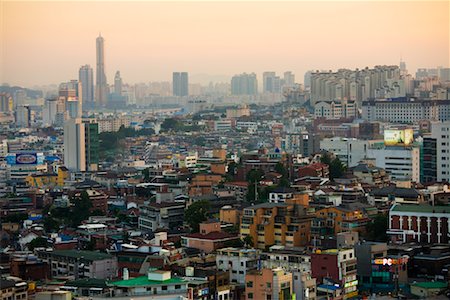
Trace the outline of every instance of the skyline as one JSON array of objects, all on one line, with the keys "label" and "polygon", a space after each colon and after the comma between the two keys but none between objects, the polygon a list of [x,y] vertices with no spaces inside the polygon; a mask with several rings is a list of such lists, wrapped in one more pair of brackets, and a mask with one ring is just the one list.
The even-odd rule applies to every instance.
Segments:
[{"label": "skyline", "polygon": [[[54,84],[76,78],[80,67],[86,64],[95,67],[95,40],[100,31],[105,40],[105,72],[110,84],[115,72],[120,70],[124,83],[133,83],[155,81],[170,81],[173,71],[187,71],[192,78],[199,74],[231,79],[234,74],[256,72],[259,80],[264,71],[275,71],[280,74],[285,71],[291,71],[297,75],[297,81],[302,83],[304,72],[317,69],[362,68],[377,65],[397,65],[402,58],[407,64],[407,68],[412,75],[417,68],[449,67],[449,26],[441,26],[449,23],[449,2],[275,2],[164,2],[9,2],[2,3],[2,35],[4,40],[1,57],[2,72],[0,82],[15,85],[28,86]],[[349,35],[350,26],[355,32]]]}]

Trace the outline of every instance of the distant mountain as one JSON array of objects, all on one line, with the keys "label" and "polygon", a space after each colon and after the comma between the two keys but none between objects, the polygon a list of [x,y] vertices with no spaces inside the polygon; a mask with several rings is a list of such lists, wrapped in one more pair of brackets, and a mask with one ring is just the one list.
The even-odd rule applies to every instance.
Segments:
[{"label": "distant mountain", "polygon": [[0,86],[0,92],[4,92],[8,93],[12,96],[14,96],[15,92],[19,90],[24,90],[29,98],[41,98],[44,96],[43,95],[42,91],[29,89],[17,86],[12,86],[2,85],[4,86]]}]

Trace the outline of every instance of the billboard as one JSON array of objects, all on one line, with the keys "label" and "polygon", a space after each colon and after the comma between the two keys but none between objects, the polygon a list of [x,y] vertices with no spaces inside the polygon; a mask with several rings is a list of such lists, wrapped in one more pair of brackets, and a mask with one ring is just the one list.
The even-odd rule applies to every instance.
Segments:
[{"label": "billboard", "polygon": [[411,129],[404,129],[400,130],[397,129],[393,130],[385,130],[384,133],[384,139],[385,145],[392,146],[398,145],[400,146],[402,145],[407,146],[412,144],[413,142],[413,130]]},{"label": "billboard", "polygon": [[6,156],[6,160],[7,164],[12,165],[34,165],[43,164],[44,162],[44,157],[43,153],[35,152],[23,152],[19,153],[11,153]]}]

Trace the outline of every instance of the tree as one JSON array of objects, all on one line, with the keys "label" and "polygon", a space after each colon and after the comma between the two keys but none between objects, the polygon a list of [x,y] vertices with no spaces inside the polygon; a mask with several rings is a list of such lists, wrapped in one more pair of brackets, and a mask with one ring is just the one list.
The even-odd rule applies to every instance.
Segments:
[{"label": "tree", "polygon": [[45,216],[44,219],[44,223],[43,221],[45,231],[48,232],[54,232],[58,231],[59,227],[59,222],[55,220],[52,216]]},{"label": "tree", "polygon": [[248,235],[244,237],[243,242],[246,247],[253,247],[254,245],[253,239],[252,236]]},{"label": "tree", "polygon": [[255,201],[256,201],[255,197],[257,192],[260,197],[260,192],[259,190],[257,191],[258,187],[257,186],[259,182],[263,177],[264,176],[264,172],[262,170],[258,169],[252,169],[246,174],[246,178],[248,183],[248,187],[247,191],[246,200],[250,202]]},{"label": "tree", "polygon": [[201,201],[197,201],[191,204],[185,211],[185,220],[191,229],[192,232],[199,232],[199,224],[208,219],[208,212],[210,205],[208,201],[202,200]]},{"label": "tree", "polygon": [[75,205],[72,212],[72,225],[75,227],[79,225],[82,221],[87,219],[90,215],[90,210],[92,206],[92,203],[86,191],[83,191],[80,196],[74,199]]},{"label": "tree", "polygon": [[346,170],[346,168],[342,163],[338,157],[336,157],[336,158],[332,160],[329,166],[330,178],[331,180],[342,177],[342,176]]},{"label": "tree", "polygon": [[372,222],[367,224],[366,228],[367,232],[367,239],[372,240],[370,241],[386,242],[388,239],[386,232],[388,228],[388,219],[387,215],[383,214],[379,214],[374,218]]},{"label": "tree", "polygon": [[237,164],[233,161],[234,162],[230,162],[228,165],[227,175],[227,179],[229,179],[229,181],[233,180],[236,172],[237,166]]},{"label": "tree", "polygon": [[36,248],[41,247],[48,247],[48,242],[46,238],[40,237],[38,237],[34,239],[27,245],[29,250],[32,251]]},{"label": "tree", "polygon": [[147,168],[142,171],[142,172],[144,179],[145,182],[148,182],[150,179],[150,173],[149,168]]}]

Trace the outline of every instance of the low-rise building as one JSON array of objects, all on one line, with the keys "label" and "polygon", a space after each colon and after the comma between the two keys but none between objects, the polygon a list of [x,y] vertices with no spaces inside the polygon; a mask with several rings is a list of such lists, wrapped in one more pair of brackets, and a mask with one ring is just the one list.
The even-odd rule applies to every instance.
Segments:
[{"label": "low-rise building", "polygon": [[274,269],[270,269],[254,270],[247,273],[245,277],[245,287],[246,299],[289,299],[293,291],[292,277],[292,273],[287,272],[281,268],[276,268]]},{"label": "low-rise building", "polygon": [[172,202],[164,202],[160,203],[152,203],[145,205],[140,208],[139,224],[139,228],[142,229],[154,231],[159,228],[170,229],[174,229],[179,227],[183,225],[185,205],[184,203]]},{"label": "low-rise building", "polygon": [[246,249],[232,248],[230,247],[217,250],[216,261],[217,270],[222,271],[229,272],[230,282],[233,283],[244,284],[246,275],[248,271],[257,269],[257,265],[260,255],[260,251],[256,249]]},{"label": "low-rise building", "polygon": [[445,206],[415,205],[406,205],[394,204],[389,211],[389,227],[387,232],[390,237],[392,242],[403,243],[411,242],[424,243],[449,243],[450,223],[450,211],[449,207]]},{"label": "low-rise building", "polygon": [[62,250],[48,251],[44,250],[37,253],[38,257],[48,264],[50,267],[52,277],[58,277],[60,276],[65,277],[70,276],[76,279],[83,278],[98,278],[100,279],[113,278],[117,276],[118,267],[117,258],[109,254],[91,251],[67,250]]}]

